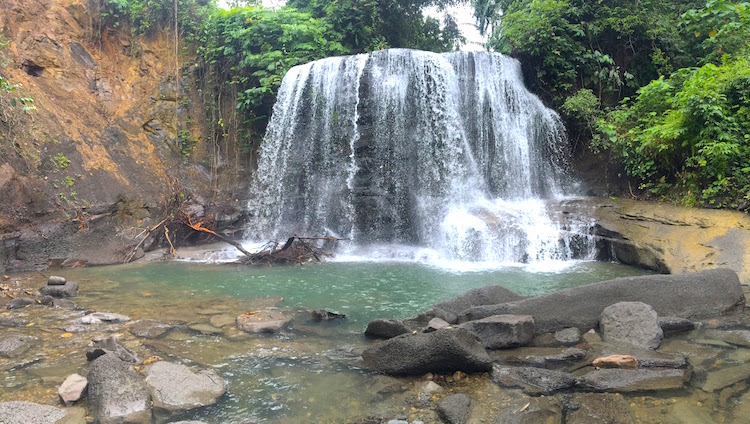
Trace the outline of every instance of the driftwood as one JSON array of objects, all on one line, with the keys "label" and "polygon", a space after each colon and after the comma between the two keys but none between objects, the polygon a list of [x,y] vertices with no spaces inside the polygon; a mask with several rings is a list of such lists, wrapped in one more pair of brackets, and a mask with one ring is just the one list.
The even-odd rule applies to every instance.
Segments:
[{"label": "driftwood", "polygon": [[337,242],[344,239],[329,237],[301,237],[296,235],[288,238],[284,244],[280,247],[278,242],[269,242],[257,252],[249,255],[238,261],[240,263],[254,265],[271,265],[300,264],[310,262],[322,262],[323,258],[333,256],[335,248]]}]

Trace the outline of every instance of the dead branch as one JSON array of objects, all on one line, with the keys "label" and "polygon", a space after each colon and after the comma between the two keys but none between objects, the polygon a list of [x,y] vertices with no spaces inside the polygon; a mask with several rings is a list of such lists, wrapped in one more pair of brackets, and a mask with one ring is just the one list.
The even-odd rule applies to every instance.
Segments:
[{"label": "dead branch", "polygon": [[221,240],[235,247],[246,256],[251,256],[252,254],[243,248],[241,244],[224,236],[220,235],[214,231],[207,228],[203,227],[203,223],[199,222],[193,224],[189,214],[183,212],[187,219],[186,225],[187,225],[192,229],[196,231],[203,232],[211,234]]},{"label": "dead branch", "polygon": [[136,246],[132,250],[125,260],[125,264],[126,263],[130,262],[134,256],[138,248],[140,248],[148,237],[162,225],[166,222],[168,218],[164,218],[163,220],[156,225],[141,232],[136,238],[144,234],[145,234]]}]

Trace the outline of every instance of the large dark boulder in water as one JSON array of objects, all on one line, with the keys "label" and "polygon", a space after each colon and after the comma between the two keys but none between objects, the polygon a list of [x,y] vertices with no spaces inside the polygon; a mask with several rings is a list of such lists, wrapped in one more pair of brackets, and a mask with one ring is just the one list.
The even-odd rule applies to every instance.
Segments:
[{"label": "large dark boulder in water", "polygon": [[410,333],[409,329],[402,321],[394,319],[376,319],[370,322],[369,322],[364,335],[375,338],[382,338],[389,339],[403,334]]},{"label": "large dark boulder in water", "polygon": [[564,290],[546,295],[493,305],[476,306],[469,309],[459,317],[459,322],[473,321],[495,315],[507,314],[530,315],[534,317],[537,333],[551,332],[567,327],[577,327],[583,329],[596,327],[601,313],[606,307],[619,302],[642,302],[650,304],[658,315],[695,319],[713,316],[741,310],[745,304],[745,298],[737,274],[730,269],[716,269],[702,272],[673,275],[653,275],[621,278]]},{"label": "large dark boulder in water", "polygon": [[529,343],[534,338],[534,322],[533,317],[526,315],[498,315],[485,318],[480,320],[468,322],[461,325],[460,328],[465,328],[477,337],[484,345],[487,349],[498,349],[523,346]]},{"label": "large dark boulder in water", "polygon": [[107,353],[92,361],[88,373],[89,386],[88,391],[89,411],[96,421],[102,424],[129,423],[151,423],[152,419],[149,391],[144,381],[131,364],[125,362],[112,353]]},{"label": "large dark boulder in water", "polygon": [[462,295],[436,304],[431,308],[426,311],[422,312],[412,319],[421,322],[427,322],[431,319],[437,317],[442,319],[451,324],[455,324],[459,315],[468,309],[475,306],[490,305],[515,301],[525,298],[518,295],[506,288],[501,286],[488,286],[472,289]]},{"label": "large dark boulder in water", "polygon": [[458,328],[447,328],[430,333],[406,334],[386,340],[364,350],[362,355],[365,365],[370,369],[393,375],[421,375],[428,372],[451,373],[456,371],[471,372],[483,372],[491,370],[492,361],[481,342],[467,330]]}]

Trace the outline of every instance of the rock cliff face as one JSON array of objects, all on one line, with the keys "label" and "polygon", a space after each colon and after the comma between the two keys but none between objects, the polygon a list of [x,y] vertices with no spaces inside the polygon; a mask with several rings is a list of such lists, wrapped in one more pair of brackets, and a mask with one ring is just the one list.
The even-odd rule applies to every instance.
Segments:
[{"label": "rock cliff face", "polygon": [[678,273],[696,271],[720,267],[727,267],[737,272],[742,283],[750,283],[750,216],[744,213],[731,211],[685,208],[664,204],[621,199],[617,200],[598,198],[568,203],[565,208],[572,212],[593,217],[597,221],[596,230],[601,259],[615,259],[623,263],[654,270],[663,273]]},{"label": "rock cliff face", "polygon": [[211,184],[212,173],[199,164],[206,156],[205,148],[198,143],[191,153],[191,161],[197,165],[186,164],[177,142],[178,135],[190,134],[201,140],[200,106],[194,95],[184,89],[189,81],[184,77],[177,78],[173,41],[168,34],[132,39],[129,29],[111,32],[97,23],[99,2],[94,0],[0,0],[0,37],[9,44],[0,53],[0,72],[10,83],[23,85],[13,95],[34,97],[37,110],[28,114],[6,107],[7,119],[0,121],[0,265],[8,270],[37,269],[67,260],[84,259],[90,264],[118,263],[134,237],[155,218],[168,198],[178,192],[207,193]]}]

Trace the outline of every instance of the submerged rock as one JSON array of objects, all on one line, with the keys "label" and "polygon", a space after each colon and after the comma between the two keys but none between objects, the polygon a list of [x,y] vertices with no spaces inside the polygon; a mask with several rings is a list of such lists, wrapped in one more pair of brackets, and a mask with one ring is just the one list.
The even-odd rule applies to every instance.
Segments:
[{"label": "submerged rock", "polygon": [[562,404],[559,400],[552,397],[534,397],[536,398],[521,399],[504,409],[495,420],[493,424],[534,424],[538,423],[551,424],[562,424],[563,414],[563,409]]},{"label": "submerged rock", "polygon": [[275,310],[262,310],[252,314],[247,314],[239,315],[236,319],[237,324],[240,329],[246,332],[253,333],[277,333],[283,330],[291,323],[291,319],[280,312]]},{"label": "submerged rock", "polygon": [[409,328],[400,320],[392,319],[376,319],[369,322],[365,331],[365,335],[371,337],[389,339],[410,332]]},{"label": "submerged rock", "polygon": [[393,375],[420,375],[429,372],[453,372],[457,371],[472,372],[483,372],[491,370],[491,361],[483,346],[471,333],[464,329],[454,328],[449,328],[430,333],[405,334],[381,342],[364,350],[362,354],[365,365],[370,369]]},{"label": "submerged rock", "polygon": [[11,358],[15,358],[27,353],[38,340],[36,337],[24,334],[6,331],[4,334],[0,335],[0,357]]},{"label": "submerged rock", "polygon": [[93,312],[93,313],[85,315],[74,320],[72,324],[77,325],[81,324],[86,325],[113,324],[121,324],[130,321],[130,318],[121,314],[101,312]]},{"label": "submerged rock", "polygon": [[322,321],[343,320],[347,318],[347,315],[334,312],[324,309],[318,309],[310,311],[311,316],[313,321]]},{"label": "submerged rock", "polygon": [[653,350],[658,348],[663,338],[663,332],[659,324],[657,314],[651,306],[641,302],[620,302],[603,309],[599,324],[604,340],[608,342],[622,343]]},{"label": "submerged rock", "polygon": [[138,337],[150,339],[156,339],[166,334],[174,328],[172,325],[152,319],[143,319],[134,322],[129,326],[128,330],[134,335]]},{"label": "submerged rock", "polygon": [[441,400],[437,408],[437,412],[440,418],[447,424],[465,424],[467,421],[470,413],[471,403],[471,399],[465,394],[460,393],[458,394],[450,395]]},{"label": "submerged rock", "polygon": [[27,306],[34,304],[35,302],[34,300],[29,298],[20,297],[18,298],[12,299],[6,308],[10,310],[24,308]]},{"label": "submerged rock", "polygon": [[510,314],[533,315],[537,333],[556,331],[567,327],[590,328],[596,327],[602,311],[614,303],[622,301],[635,302],[647,302],[660,316],[672,316],[691,319],[715,316],[744,309],[745,298],[736,273],[728,269],[716,269],[694,273],[669,275],[653,275],[621,278],[564,290],[546,295],[493,305],[476,306],[469,309],[459,317],[459,322],[463,322],[481,319],[494,315]]},{"label": "submerged rock", "polygon": [[532,367],[507,367],[494,365],[491,378],[497,384],[504,387],[517,387],[522,389],[526,393],[530,395],[548,395],[558,391],[573,387],[576,383],[576,379],[571,374],[563,372]]},{"label": "submerged rock", "polygon": [[734,384],[746,380],[750,378],[750,363],[723,368],[717,371],[709,372],[705,382],[700,386],[703,391],[712,392]]},{"label": "submerged rock", "polygon": [[493,349],[499,349],[511,347],[522,346],[528,344],[534,336],[534,322],[533,317],[526,315],[497,315],[478,320],[465,323],[459,326],[467,330],[479,338],[486,348]]},{"label": "submerged rock", "polygon": [[144,424],[151,423],[150,395],[147,386],[141,377],[130,364],[123,361],[113,354],[106,354],[91,362],[88,373],[89,386],[88,391],[88,398],[91,415],[101,424],[112,424],[127,423]]},{"label": "submerged rock", "polygon": [[195,372],[186,366],[163,361],[148,365],[145,371],[146,377],[145,381],[152,396],[154,408],[173,413],[194,409],[214,404],[225,392],[225,382],[214,370],[204,370]]},{"label": "submerged rock", "polygon": [[570,401],[571,403],[576,405],[578,409],[567,411],[566,416],[566,424],[636,424],[636,420],[635,416],[631,410],[628,402],[622,395],[617,394],[574,393]]},{"label": "submerged rock", "polygon": [[602,369],[590,372],[578,378],[578,383],[579,388],[590,391],[613,392],[633,392],[678,389],[682,387],[689,378],[690,374],[689,370],[675,369],[658,370],[648,369],[629,370],[619,369]]}]

